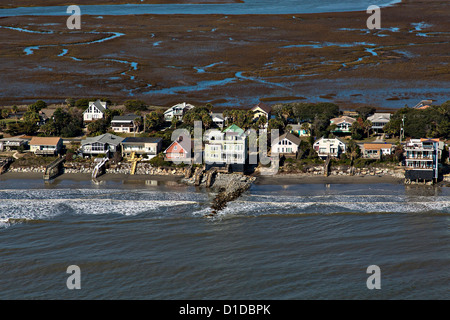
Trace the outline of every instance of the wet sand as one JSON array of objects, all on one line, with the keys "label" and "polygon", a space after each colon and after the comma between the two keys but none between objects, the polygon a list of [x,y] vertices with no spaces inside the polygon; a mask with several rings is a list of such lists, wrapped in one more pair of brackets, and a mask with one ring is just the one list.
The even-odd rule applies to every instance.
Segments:
[{"label": "wet sand", "polygon": [[258,176],[255,182],[258,185],[280,185],[303,184],[380,184],[378,183],[387,184],[402,184],[404,179],[387,176],[331,176],[327,177],[323,176],[313,176],[298,174],[279,174],[281,175],[267,176]]},{"label": "wet sand", "polygon": [[[262,99],[274,103],[281,101],[335,102],[346,109],[368,104],[380,108],[392,109],[415,104],[424,98],[435,99],[439,104],[449,99],[450,69],[448,62],[450,26],[447,1],[428,1],[410,0],[382,10],[382,30],[370,31],[366,29],[367,12],[357,12],[284,15],[150,15],[120,16],[83,16],[81,31],[71,31],[66,28],[66,17],[9,17],[0,19],[2,45],[0,64],[2,89],[0,105],[20,104],[33,102],[39,98],[51,103],[60,103],[69,97],[75,98],[105,96],[119,103],[129,99],[141,99],[152,105],[170,106],[183,100],[196,104],[212,103],[217,106],[238,107],[251,107]],[[32,32],[21,31],[10,27],[36,31]]]}]

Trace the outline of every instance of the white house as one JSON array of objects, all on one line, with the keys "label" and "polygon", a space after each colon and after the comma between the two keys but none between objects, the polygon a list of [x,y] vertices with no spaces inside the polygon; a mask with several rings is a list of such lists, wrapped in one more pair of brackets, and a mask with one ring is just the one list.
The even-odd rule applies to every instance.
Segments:
[{"label": "white house", "polygon": [[341,140],[337,138],[321,138],[315,142],[313,146],[315,151],[319,154],[317,155],[323,159],[325,159],[329,156],[338,158],[341,154],[346,152],[346,143]]},{"label": "white house", "polygon": [[272,142],[271,151],[280,154],[295,154],[298,150],[298,148],[301,142],[301,139],[294,135],[290,133],[286,133],[280,136]]},{"label": "white house", "polygon": [[351,133],[351,127],[354,122],[356,122],[356,119],[346,116],[342,116],[340,117],[331,119],[330,121],[330,125],[336,124],[336,129],[331,132],[336,133]]},{"label": "white house", "polygon": [[94,137],[89,137],[85,139],[81,142],[81,151],[84,156],[96,156],[100,154],[104,154],[108,156],[112,156],[115,153],[120,150],[119,145],[125,138],[111,134],[107,133],[105,134]]},{"label": "white house", "polygon": [[111,126],[113,131],[116,132],[122,132],[127,133],[138,132],[139,128],[136,124],[135,120],[140,119],[142,123],[142,117],[134,114],[127,114],[129,115],[119,116],[114,116],[111,122]]},{"label": "white house", "polygon": [[194,108],[194,106],[185,102],[181,103],[173,106],[164,112],[164,115],[165,121],[171,122],[174,117],[179,121],[181,121],[185,113],[189,110],[193,108]]},{"label": "white house", "polygon": [[390,113],[374,113],[373,115],[367,118],[372,124],[372,129],[375,131],[382,131],[385,125],[390,121],[391,115]]},{"label": "white house", "polygon": [[243,130],[237,126],[233,124],[222,132],[218,130],[211,130],[206,134],[204,152],[204,158],[207,165],[217,165],[219,166],[228,164],[232,165],[234,171],[243,171],[248,156],[247,137]]},{"label": "white house", "polygon": [[392,154],[395,146],[393,144],[387,143],[364,143],[363,148],[363,158],[374,159],[381,159],[382,156],[388,156]]},{"label": "white house", "polygon": [[59,154],[62,149],[63,145],[63,140],[59,137],[33,137],[30,142],[30,151],[38,155],[49,155],[54,156]]},{"label": "white house", "polygon": [[132,154],[135,153],[135,155],[139,157],[147,154],[147,159],[150,159],[156,156],[160,151],[162,147],[162,138],[152,137],[127,137],[121,142],[122,148],[122,157],[131,157]]},{"label": "white house", "polygon": [[83,120],[86,122],[95,121],[104,118],[106,113],[107,107],[107,103],[99,100],[98,100],[94,102],[89,102],[89,106],[88,107],[83,113]]}]

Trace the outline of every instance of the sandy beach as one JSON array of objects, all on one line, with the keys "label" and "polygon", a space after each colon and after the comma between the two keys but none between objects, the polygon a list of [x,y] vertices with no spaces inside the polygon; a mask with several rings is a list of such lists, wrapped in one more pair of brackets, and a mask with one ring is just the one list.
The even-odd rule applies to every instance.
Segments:
[{"label": "sandy beach", "polygon": [[313,176],[298,174],[277,174],[279,175],[267,176],[258,176],[255,182],[258,185],[281,185],[304,184],[376,184],[380,183],[399,184],[403,184],[403,179],[390,176],[331,176],[327,177],[323,176]]},{"label": "sandy beach", "polygon": [[[327,177],[321,176],[313,176],[301,174],[280,174],[271,176],[257,176],[255,183],[257,185],[281,185],[304,184],[375,184],[379,183],[402,184],[404,179],[387,176],[331,176]],[[151,175],[139,174],[135,175],[123,174],[105,174],[96,179],[96,181],[117,181],[130,182],[147,181],[149,180],[161,182],[178,182],[184,177],[180,175]],[[42,173],[24,173],[8,172],[0,176],[0,182],[5,182],[9,180],[20,179],[43,179]],[[92,180],[91,175],[84,173],[67,173],[59,176],[51,181],[73,180],[74,181],[88,181]]]}]

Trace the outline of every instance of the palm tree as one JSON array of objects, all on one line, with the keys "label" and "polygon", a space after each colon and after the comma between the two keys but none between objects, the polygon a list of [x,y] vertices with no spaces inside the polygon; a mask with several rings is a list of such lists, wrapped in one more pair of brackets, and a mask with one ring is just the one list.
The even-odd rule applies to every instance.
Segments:
[{"label": "palm tree", "polygon": [[1,114],[3,118],[7,118],[9,114],[9,111],[6,109],[2,109]]},{"label": "palm tree", "polygon": [[363,123],[363,127],[364,133],[367,133],[367,138],[369,137],[371,128],[372,128],[372,124],[370,120],[365,120]]},{"label": "palm tree", "polygon": [[136,134],[136,129],[138,129],[139,131],[139,129],[142,124],[142,118],[139,116],[135,118],[133,122],[135,128],[134,129],[134,130]]},{"label": "palm tree", "polygon": [[305,131],[308,136],[310,132],[310,124],[306,122],[301,125],[301,129]]},{"label": "palm tree", "polygon": [[18,110],[18,108],[15,104],[13,107],[12,105],[11,112],[12,113],[13,113],[15,117],[16,121],[17,124],[17,115],[16,117]]}]

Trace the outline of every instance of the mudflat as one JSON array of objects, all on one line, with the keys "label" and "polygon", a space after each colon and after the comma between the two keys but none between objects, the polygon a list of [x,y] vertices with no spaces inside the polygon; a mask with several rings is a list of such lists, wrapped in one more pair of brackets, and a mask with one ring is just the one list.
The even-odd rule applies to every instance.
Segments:
[{"label": "mudflat", "polygon": [[355,12],[283,15],[176,15],[82,16],[82,30],[69,30],[66,26],[67,17],[43,16],[6,17],[0,19],[0,33],[2,44],[0,64],[2,89],[0,105],[29,103],[39,99],[59,103],[70,97],[75,98],[105,96],[119,103],[128,99],[141,99],[153,105],[169,106],[180,101],[188,101],[195,104],[211,103],[216,106],[235,107],[251,107],[260,101],[275,102],[290,101],[333,102],[350,109],[361,105],[372,105],[381,109],[393,109],[414,104],[423,99],[435,99],[439,104],[448,100],[450,81],[449,53],[450,49],[450,26],[447,1],[428,1],[410,0],[381,10],[382,29],[369,31],[366,26],[367,12]]}]

